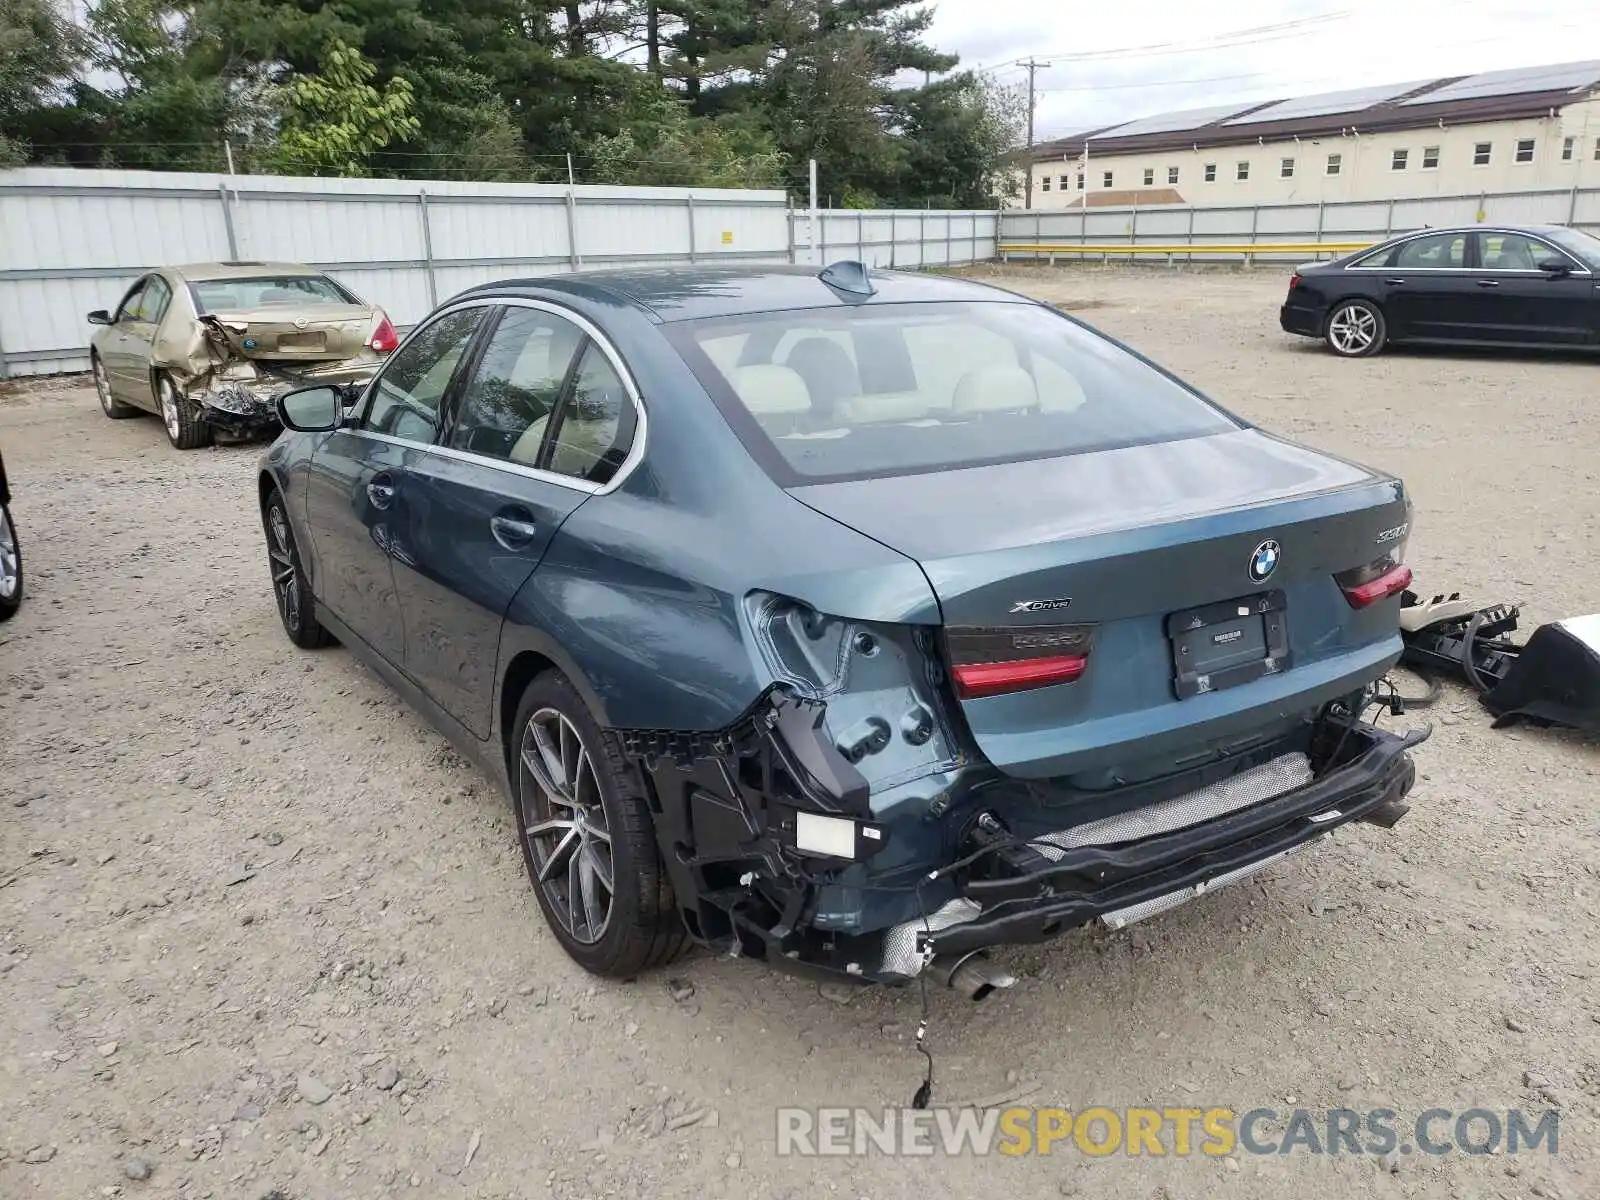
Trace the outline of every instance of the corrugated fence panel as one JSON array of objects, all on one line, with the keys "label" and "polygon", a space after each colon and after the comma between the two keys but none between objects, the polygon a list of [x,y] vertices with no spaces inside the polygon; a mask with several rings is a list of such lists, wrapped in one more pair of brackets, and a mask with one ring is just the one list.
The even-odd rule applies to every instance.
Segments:
[{"label": "corrugated fence panel", "polygon": [[324,267],[359,294],[385,307],[398,325],[414,324],[438,302],[474,284],[571,268],[573,229],[583,265],[699,261],[734,255],[786,262],[791,254],[787,198],[779,191],[593,187],[436,181],[296,178],[30,168],[0,174],[0,376],[87,369],[88,309],[113,307],[134,278],[154,266],[235,258],[304,262]]}]

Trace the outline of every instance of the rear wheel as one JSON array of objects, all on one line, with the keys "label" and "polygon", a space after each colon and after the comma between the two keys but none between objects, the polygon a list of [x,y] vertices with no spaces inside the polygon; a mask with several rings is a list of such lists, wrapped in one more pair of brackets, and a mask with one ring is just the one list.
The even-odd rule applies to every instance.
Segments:
[{"label": "rear wheel", "polygon": [[570,957],[592,973],[622,979],[671,960],[686,948],[688,937],[657,849],[651,818],[644,797],[616,747],[607,739],[570,682],[556,670],[536,677],[522,696],[512,734],[512,782],[521,843],[529,876],[547,923]]},{"label": "rear wheel", "polygon": [[0,506],[0,621],[8,620],[19,610],[23,596],[23,568],[20,548],[8,506]]},{"label": "rear wheel", "polygon": [[1330,313],[1325,331],[1325,341],[1334,352],[1345,357],[1371,356],[1381,350],[1386,340],[1386,322],[1381,310],[1372,302],[1358,299],[1340,302]]},{"label": "rear wheel", "polygon": [[274,491],[263,511],[263,516],[274,594],[281,622],[291,641],[302,648],[315,649],[328,644],[331,638],[327,631],[315,618],[315,603],[298,555],[297,547],[281,493]]},{"label": "rear wheel", "polygon": [[211,442],[211,430],[201,419],[197,404],[180,394],[170,378],[162,374],[157,381],[157,396],[163,422],[172,445],[181,450],[200,448]]},{"label": "rear wheel", "polygon": [[91,370],[100,405],[105,415],[112,419],[125,419],[136,415],[139,410],[116,399],[111,392],[108,374],[98,355],[91,355]]}]

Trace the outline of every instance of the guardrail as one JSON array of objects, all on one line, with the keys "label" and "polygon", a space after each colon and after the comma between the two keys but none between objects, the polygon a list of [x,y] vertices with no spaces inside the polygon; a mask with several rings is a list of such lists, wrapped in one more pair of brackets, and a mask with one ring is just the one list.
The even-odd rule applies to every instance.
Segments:
[{"label": "guardrail", "polygon": [[1303,255],[1317,259],[1325,255],[1331,258],[1358,251],[1375,244],[1371,241],[1341,242],[1159,243],[1067,243],[1001,241],[998,248],[1002,261],[1008,261],[1012,256],[1047,257],[1052,264],[1058,255],[1097,256],[1103,259],[1127,255],[1163,255],[1172,260],[1184,255],[1191,262],[1195,256],[1238,256],[1248,265],[1259,255]]}]

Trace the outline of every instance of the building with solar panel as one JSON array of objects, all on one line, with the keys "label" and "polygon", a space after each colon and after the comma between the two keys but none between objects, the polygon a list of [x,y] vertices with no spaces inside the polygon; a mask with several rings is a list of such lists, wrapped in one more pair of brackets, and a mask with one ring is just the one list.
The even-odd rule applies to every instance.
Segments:
[{"label": "building with solar panel", "polygon": [[1223,105],[1153,116],[1041,143],[1033,148],[1032,206],[1037,209],[1146,205],[1248,205],[1316,201],[1400,199],[1600,185],[1600,60],[1362,88],[1248,105]]}]

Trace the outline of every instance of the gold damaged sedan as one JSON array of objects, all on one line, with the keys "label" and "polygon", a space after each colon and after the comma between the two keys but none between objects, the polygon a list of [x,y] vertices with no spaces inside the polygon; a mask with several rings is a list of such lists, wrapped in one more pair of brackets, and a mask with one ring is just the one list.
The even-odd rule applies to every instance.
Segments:
[{"label": "gold damaged sedan", "polygon": [[278,428],[273,399],[283,390],[316,382],[361,383],[371,376],[400,341],[395,327],[382,309],[362,300],[327,275],[307,265],[259,262],[225,262],[161,267],[136,281],[115,309],[91,311],[91,367],[101,406],[108,417],[121,419],[145,410],[160,415],[174,448],[191,449],[208,444],[217,430],[239,439]]}]

